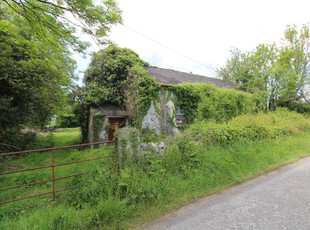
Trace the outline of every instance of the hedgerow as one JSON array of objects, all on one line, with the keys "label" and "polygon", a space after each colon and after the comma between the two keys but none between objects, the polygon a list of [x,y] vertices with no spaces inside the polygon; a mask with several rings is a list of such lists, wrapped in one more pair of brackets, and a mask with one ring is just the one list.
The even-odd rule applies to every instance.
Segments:
[{"label": "hedgerow", "polygon": [[226,121],[231,119],[237,116],[242,114],[254,112],[256,110],[254,97],[250,94],[244,92],[228,89],[218,88],[214,86],[209,84],[199,83],[184,83],[179,85],[170,87],[175,93],[177,97],[177,104],[182,107],[187,118],[190,123],[196,120],[206,120],[220,122]]},{"label": "hedgerow", "polygon": [[191,139],[198,141],[207,145],[225,145],[240,141],[246,142],[249,141],[254,141],[268,139],[274,139],[286,136],[298,135],[310,131],[310,120],[304,116],[295,112],[291,112],[285,109],[278,109],[278,111],[266,113],[261,112],[256,114],[248,114],[239,116],[226,123],[217,123],[205,121],[195,122],[188,130],[185,135]]}]

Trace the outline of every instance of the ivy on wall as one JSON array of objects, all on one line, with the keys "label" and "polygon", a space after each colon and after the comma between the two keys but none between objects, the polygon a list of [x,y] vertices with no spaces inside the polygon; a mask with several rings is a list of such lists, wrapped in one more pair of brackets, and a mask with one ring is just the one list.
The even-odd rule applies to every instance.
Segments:
[{"label": "ivy on wall", "polygon": [[[255,101],[252,95],[246,93],[233,90],[218,88],[214,86],[202,83],[186,83],[161,89],[159,84],[155,82],[155,79],[148,75],[148,71],[143,68],[149,64],[141,60],[137,54],[131,50],[126,48],[120,48],[114,45],[112,45],[104,49],[93,55],[91,63],[85,74],[85,86],[80,95],[81,101],[81,109],[85,111],[80,114],[83,137],[86,139],[88,130],[88,120],[89,114],[87,110],[92,106],[104,105],[107,102],[117,104],[126,111],[128,118],[129,125],[137,128],[141,128],[141,124],[150,107],[152,102],[154,102],[155,110],[160,97],[166,98],[173,98],[173,102],[182,108],[190,124],[196,120],[212,120],[218,122],[226,121],[241,114],[251,112],[255,110]],[[94,120],[93,128],[94,136],[94,141],[99,139],[100,130],[103,124]]]},{"label": "ivy on wall", "polygon": [[209,84],[199,83],[185,83],[178,85],[170,87],[177,96],[177,105],[183,109],[185,114],[190,124],[196,120],[212,120],[217,122],[221,122],[226,121],[239,115],[247,113],[254,112],[256,108],[255,103],[255,99],[251,94],[233,90],[228,89],[218,88],[214,86]]},{"label": "ivy on wall", "polygon": [[[93,142],[99,142],[100,140],[100,134],[105,121],[105,115],[104,115],[100,113],[95,113],[93,117],[92,129],[93,133]],[[97,145],[93,147],[100,147]]]},{"label": "ivy on wall", "polygon": [[[147,113],[153,101],[158,101],[159,99],[160,85],[155,82],[154,78],[148,75],[148,71],[143,68],[135,67],[131,69],[137,79],[137,89],[131,89],[136,91],[137,96],[133,94],[130,98],[125,98],[126,108],[130,107],[130,104],[135,104],[133,110],[129,116],[131,115],[133,119],[129,120],[132,126],[139,128],[141,128],[141,124],[143,119]],[[133,96],[136,98],[131,97]]]},{"label": "ivy on wall", "polygon": [[103,105],[108,102],[115,104],[126,110],[130,125],[139,128],[143,119],[147,112],[151,104],[151,102],[157,99],[160,86],[153,78],[148,75],[148,71],[143,68],[149,64],[141,59],[136,53],[129,49],[125,48],[121,48],[111,44],[110,46],[94,54],[91,62],[84,76],[85,87],[78,93],[81,100],[79,108],[76,110],[81,114],[77,114],[80,119],[80,123],[82,130],[83,141],[87,141],[88,131],[89,113],[84,110],[88,110],[93,106],[98,106]]}]

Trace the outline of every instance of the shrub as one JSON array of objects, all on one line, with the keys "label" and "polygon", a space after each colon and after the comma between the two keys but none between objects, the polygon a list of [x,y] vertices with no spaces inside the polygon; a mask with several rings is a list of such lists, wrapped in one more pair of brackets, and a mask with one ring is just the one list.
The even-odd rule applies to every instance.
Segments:
[{"label": "shrub", "polygon": [[143,130],[142,128],[140,132],[141,140],[142,142],[147,143],[153,142],[157,143],[161,141],[163,138],[157,135],[155,131],[155,130],[147,128],[143,128]]},{"label": "shrub", "polygon": [[19,128],[7,128],[9,129],[4,129],[0,130],[0,153],[22,150],[30,149],[34,147],[36,143],[36,134],[30,132],[26,133],[22,133]]},{"label": "shrub", "polygon": [[62,128],[72,128],[79,127],[79,123],[78,118],[75,114],[64,114],[66,115],[61,115],[57,117],[56,122],[56,126]]},{"label": "shrub", "polygon": [[244,92],[227,89],[218,88],[212,85],[200,83],[184,83],[179,85],[171,87],[171,88],[175,93],[177,97],[177,104],[182,107],[190,123],[196,120],[205,120],[214,121],[218,122],[227,121],[239,115],[252,112],[256,110],[254,97],[250,94]]},{"label": "shrub", "polygon": [[310,130],[310,120],[300,114],[283,109],[278,109],[276,112],[260,113],[253,115],[244,115],[237,117],[226,123],[220,123],[222,124],[204,121],[198,122],[191,126],[185,134],[195,140],[206,145],[226,145],[238,141],[253,141],[271,138],[278,138],[283,136],[287,136],[301,134]]},{"label": "shrub", "polygon": [[[83,166],[83,170],[90,173],[84,176],[72,178],[66,187],[78,186],[76,190],[68,190],[61,201],[50,206],[45,206],[35,211],[27,213],[0,212],[0,229],[45,229],[47,225],[51,229],[128,229],[129,220],[150,213],[152,217],[186,202],[248,178],[257,175],[277,166],[282,165],[307,154],[309,145],[308,137],[299,136],[271,142],[267,141],[258,143],[257,140],[273,139],[293,135],[304,134],[310,131],[310,120],[296,112],[280,109],[274,112],[251,115],[243,115],[221,124],[205,121],[197,122],[179,136],[169,139],[164,155],[150,153],[124,162],[124,168],[119,171],[115,171],[115,159],[110,158],[103,161],[93,161]],[[16,178],[20,183],[28,183],[31,178],[25,179],[21,176]],[[76,168],[72,173],[80,172],[80,168]]]}]

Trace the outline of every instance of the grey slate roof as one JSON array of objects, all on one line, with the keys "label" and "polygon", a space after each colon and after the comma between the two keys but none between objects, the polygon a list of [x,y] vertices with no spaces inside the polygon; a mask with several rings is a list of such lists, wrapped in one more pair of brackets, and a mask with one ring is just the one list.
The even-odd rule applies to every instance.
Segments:
[{"label": "grey slate roof", "polygon": [[232,82],[229,81],[212,78],[200,75],[193,74],[169,69],[165,69],[152,66],[148,66],[144,68],[148,71],[150,76],[154,77],[156,81],[157,82],[161,84],[174,85],[176,85],[182,83],[206,83],[213,84],[218,87],[223,88],[225,88],[237,90]]},{"label": "grey slate roof", "polygon": [[126,111],[121,108],[120,106],[110,103],[105,103],[104,105],[98,106],[93,106],[92,109],[95,112],[100,112],[107,116],[111,117],[116,116],[125,116],[127,115]]}]

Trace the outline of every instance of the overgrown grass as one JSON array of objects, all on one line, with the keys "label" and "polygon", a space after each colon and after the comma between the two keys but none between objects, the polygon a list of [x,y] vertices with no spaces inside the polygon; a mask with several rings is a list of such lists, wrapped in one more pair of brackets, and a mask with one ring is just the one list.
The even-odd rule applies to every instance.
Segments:
[{"label": "overgrown grass", "polygon": [[[263,173],[294,161],[302,157],[310,155],[310,144],[309,121],[304,117],[285,111],[275,113],[237,118],[228,124],[222,124],[224,128],[217,126],[212,142],[208,142],[211,133],[203,126],[209,126],[209,123],[199,124],[200,134],[195,125],[179,137],[171,139],[163,157],[154,153],[147,154],[135,160],[125,162],[125,167],[118,175],[115,171],[113,159],[97,162],[88,166],[87,170],[92,170],[91,174],[70,180],[68,185],[80,186],[79,189],[66,192],[63,199],[52,205],[33,209],[29,211],[10,213],[10,206],[1,210],[0,223],[0,229],[126,229],[130,228],[135,229],[142,224],[153,220],[160,215],[196,199]],[[218,137],[222,138],[220,134],[226,134],[230,128],[239,126],[239,133],[249,128],[249,122],[252,131],[264,127],[269,130],[259,133],[260,137],[258,141],[252,138],[234,139],[228,142],[216,141]],[[294,130],[291,132],[278,132],[275,138],[273,130],[280,126],[282,130]],[[78,154],[96,154],[96,152],[87,150]]]},{"label": "overgrown grass", "polygon": [[[36,153],[30,153],[17,156],[7,157],[1,164],[0,172],[6,172],[43,166],[52,164],[52,152],[40,152]],[[0,177],[1,188],[26,184],[42,180],[47,180],[52,178],[52,168],[47,168],[38,170],[1,176]],[[95,157],[97,156],[110,155],[114,153],[114,146],[107,146],[100,149],[65,149],[55,151],[56,155],[56,163],[61,163],[86,159]],[[80,129],[67,129],[63,131],[53,133],[46,136],[38,136],[37,148],[43,148],[47,147],[71,145],[79,143],[80,139]],[[17,216],[24,212],[21,208],[43,204],[51,201],[52,197],[51,195],[47,195],[3,205],[0,208],[0,218],[10,216],[12,217]],[[10,190],[0,192],[0,198],[1,202],[18,198],[51,191],[52,189],[52,182],[47,182],[47,183],[21,188]],[[84,163],[76,164],[65,166],[56,167],[56,176],[59,177],[91,171],[99,162],[86,162]],[[69,186],[75,178],[56,181],[57,190],[59,190]],[[57,196],[60,197],[61,193]]]},{"label": "overgrown grass", "polygon": [[243,115],[235,118],[225,123],[217,123],[202,121],[198,122],[191,126],[185,134],[187,137],[208,146],[219,145],[227,145],[239,141],[244,141],[242,142],[270,139],[276,139],[282,137],[302,134],[306,132],[310,132],[310,119],[308,119],[304,116],[295,112],[290,112],[285,109],[280,109],[276,111],[268,113],[261,113],[250,115]]}]

